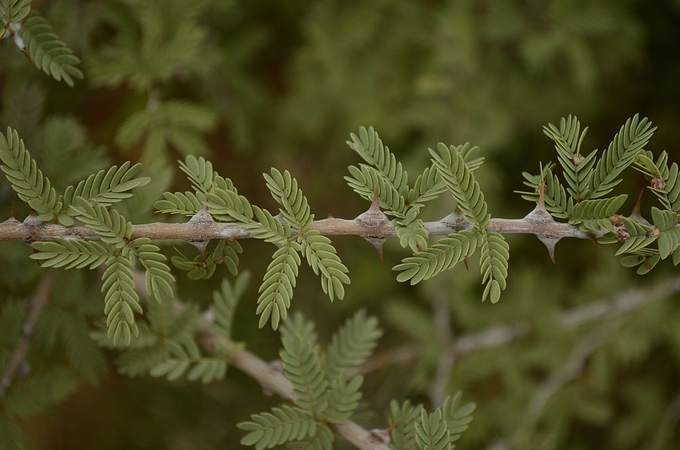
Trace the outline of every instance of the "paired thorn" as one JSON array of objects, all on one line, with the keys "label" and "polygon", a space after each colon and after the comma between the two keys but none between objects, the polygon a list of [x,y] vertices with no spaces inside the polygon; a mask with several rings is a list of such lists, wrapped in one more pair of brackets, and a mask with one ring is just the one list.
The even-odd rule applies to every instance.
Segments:
[{"label": "paired thorn", "polygon": [[[544,181],[540,186],[539,197],[536,207],[528,214],[523,219],[531,222],[544,224],[555,223],[555,222],[552,216],[547,210],[545,204],[545,193],[546,185]],[[556,244],[560,239],[550,235],[544,234],[536,234],[537,237],[545,246],[553,263],[556,264],[554,253]]]},{"label": "paired thorn", "polygon": [[[355,218],[354,220],[369,227],[378,227],[390,223],[390,222],[386,215],[380,210],[379,201],[379,186],[376,187],[373,200],[368,210]],[[364,236],[365,241],[366,240],[374,246],[382,264],[384,264],[383,249],[383,244],[387,239],[383,237],[373,236]]]},{"label": "paired thorn", "polygon": [[[205,224],[216,223],[212,217],[208,212],[207,204],[206,206],[205,203],[202,207],[189,221],[190,224]],[[206,249],[211,239],[201,240],[197,241],[187,240],[198,249],[205,263],[206,261]]]},{"label": "paired thorn", "polygon": [[629,217],[641,223],[650,226],[652,225],[643,217],[642,217],[640,212],[641,210],[641,202],[644,191],[645,190],[642,190],[639,195],[635,205]]}]

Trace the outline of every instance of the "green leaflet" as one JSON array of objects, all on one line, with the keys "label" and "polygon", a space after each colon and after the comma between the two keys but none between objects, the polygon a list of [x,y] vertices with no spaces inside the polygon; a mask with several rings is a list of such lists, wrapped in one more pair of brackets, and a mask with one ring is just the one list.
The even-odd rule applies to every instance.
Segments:
[{"label": "green leaflet", "polygon": [[416,447],[416,431],[415,424],[421,418],[422,405],[412,406],[409,400],[405,401],[401,406],[394,400],[390,403],[391,415],[391,422],[397,425],[391,431],[392,444],[389,446],[395,450],[410,450]]},{"label": "green leaflet", "polygon": [[652,215],[654,226],[659,229],[658,246],[661,259],[665,259],[672,253],[680,247],[680,228],[677,226],[680,222],[680,215],[669,211],[663,211],[653,206],[652,211]]},{"label": "green leaflet", "polygon": [[258,305],[256,313],[260,315],[259,325],[260,329],[271,319],[272,329],[277,330],[280,320],[286,319],[296,281],[301,260],[298,252],[303,250],[296,241],[284,241],[281,247],[275,252],[264,276],[263,282],[259,289]]},{"label": "green leaflet", "polygon": [[173,214],[179,214],[191,217],[198,213],[202,207],[205,200],[196,196],[193,192],[188,191],[184,193],[178,192],[173,193],[169,192],[165,192],[163,195],[166,200],[159,200],[154,203],[154,207],[158,213]]},{"label": "green leaflet", "polygon": [[324,376],[317,348],[308,341],[302,340],[300,336],[287,336],[282,339],[283,347],[279,354],[283,364],[285,374],[293,386],[293,392],[295,396],[295,403],[304,411],[316,417],[321,417],[327,406],[328,385]]},{"label": "green leaflet", "polygon": [[271,175],[267,174],[263,174],[270,192],[274,198],[283,208],[280,210],[287,223],[298,233],[302,233],[308,229],[313,220],[314,215],[310,213],[310,209],[306,198],[298,187],[297,179],[296,181],[286,169],[282,175],[277,169],[271,168]]},{"label": "green leaflet", "polygon": [[75,202],[75,206],[71,204],[71,208],[75,216],[88,227],[92,229],[100,236],[102,241],[112,245],[117,248],[121,248],[126,245],[132,234],[132,224],[128,222],[115,210],[110,212],[104,207],[97,203],[92,203],[78,196]]},{"label": "green leaflet", "polygon": [[127,257],[120,255],[112,258],[108,261],[109,267],[102,276],[103,285],[100,292],[106,292],[104,301],[105,305],[104,311],[107,316],[106,322],[108,330],[107,336],[117,345],[122,344],[129,345],[133,336],[138,337],[139,330],[135,322],[134,313],[143,314],[142,308],[139,303],[139,297],[134,289],[133,275],[131,270],[132,264]]},{"label": "green leaflet", "polygon": [[227,370],[227,362],[225,358],[215,357],[205,357],[201,355],[197,345],[192,339],[184,339],[178,342],[184,345],[175,345],[169,346],[169,356],[149,370],[149,375],[156,377],[166,377],[168,381],[174,381],[186,375],[188,381],[195,381],[200,380],[204,384],[208,384],[214,381],[223,379]]},{"label": "green leaflet", "polygon": [[476,403],[468,403],[461,406],[462,392],[459,391],[453,398],[447,397],[442,407],[443,416],[447,423],[447,429],[450,435],[450,442],[454,442],[458,440],[463,432],[466,430],[473,419],[472,414],[476,408]]},{"label": "green leaflet", "polygon": [[478,231],[466,230],[461,231],[461,232],[449,235],[448,237],[440,240],[437,244],[404,259],[401,264],[396,265],[393,270],[401,272],[397,276],[397,281],[401,282],[410,281],[412,285],[416,284],[423,280],[429,279],[443,271],[451,268],[467,257],[472,256],[477,248],[481,243],[481,235]]},{"label": "green leaflet", "polygon": [[325,236],[320,235],[317,230],[312,230],[298,236],[298,240],[301,244],[301,250],[315,274],[320,275],[322,288],[332,302],[336,296],[339,300],[343,299],[345,294],[344,285],[350,283],[350,279],[347,274],[349,271],[339,258],[335,249],[331,244],[330,239]]},{"label": "green leaflet", "polygon": [[630,238],[625,243],[624,242],[616,253],[617,256],[626,253],[639,253],[655,240],[655,239],[647,234],[652,231],[652,227],[647,226],[628,218],[624,217],[622,218],[624,229],[630,234]]},{"label": "green leaflet", "polygon": [[0,168],[6,175],[8,180],[20,198],[36,211],[40,220],[49,221],[58,216],[62,206],[58,200],[55,189],[51,187],[50,182],[37,167],[36,161],[32,159],[29,152],[25,148],[24,142],[19,137],[17,131],[8,127],[6,135],[0,134],[0,158],[4,164]]},{"label": "green leaflet", "polygon": [[584,231],[591,230],[598,230],[605,228],[613,232],[616,231],[609,218],[609,217],[617,212],[626,201],[628,195],[622,195],[606,199],[586,200],[574,205],[572,212],[572,217],[569,221],[570,224],[578,225],[580,229]]},{"label": "green leaflet", "polygon": [[86,179],[79,182],[76,187],[68,186],[60,200],[63,204],[63,210],[67,211],[70,205],[75,204],[77,197],[81,197],[86,200],[96,202],[103,206],[109,206],[124,199],[132,197],[131,190],[135,188],[143,186],[149,183],[150,177],[133,178],[142,170],[142,164],[136,164],[130,168],[131,163],[127,161],[119,167],[115,165],[107,170],[102,170],[87,177]]},{"label": "green leaflet", "polygon": [[287,448],[299,450],[332,450],[333,446],[334,436],[333,432],[324,424],[317,424],[316,432],[311,436],[301,441],[287,444]]},{"label": "green leaflet", "polygon": [[342,380],[345,374],[350,373],[359,368],[372,353],[382,332],[378,326],[378,320],[374,317],[367,317],[364,310],[359,310],[350,318],[344,324],[334,335],[326,353],[325,362],[325,372],[328,381]]},{"label": "green leaflet", "polygon": [[176,248],[178,255],[172,256],[171,261],[173,265],[181,270],[187,271],[187,277],[192,280],[208,279],[212,277],[215,272],[217,265],[223,263],[232,275],[238,275],[239,254],[242,252],[242,248],[238,241],[220,240],[212,251],[206,251],[205,256],[201,254],[197,254],[193,259],[189,259]]},{"label": "green leaflet", "polygon": [[0,19],[6,24],[16,24],[21,22],[29,15],[31,8],[31,0],[2,0],[0,3]]},{"label": "green leaflet", "polygon": [[376,131],[371,126],[367,131],[365,127],[360,127],[358,136],[352,132],[350,136],[352,141],[347,141],[347,145],[361,156],[369,165],[373,166],[382,177],[386,181],[396,190],[402,199],[408,195],[408,175],[403,169],[401,163],[396,161],[396,157],[390,152],[388,147],[384,146]]},{"label": "green leaflet", "polygon": [[378,187],[380,207],[388,214],[394,211],[400,211],[404,210],[406,204],[405,199],[393,185],[374,168],[361,164],[359,168],[352,166],[347,167],[351,176],[345,176],[344,178],[352,189],[362,197],[368,201],[372,201],[376,187]]},{"label": "green leaflet", "polygon": [[462,210],[467,220],[480,230],[487,227],[491,216],[487,212],[487,206],[479,185],[469,168],[466,164],[462,154],[471,145],[467,144],[456,147],[452,146],[447,148],[444,144],[439,143],[436,152],[430,148],[433,164],[458,203],[458,207]]},{"label": "green leaflet", "polygon": [[145,270],[145,286],[148,295],[156,299],[159,303],[164,300],[171,301],[174,297],[173,286],[175,279],[165,262],[167,258],[160,252],[160,248],[152,244],[150,239],[146,238],[137,238],[133,243],[132,250]]},{"label": "green leaflet", "polygon": [[421,409],[421,414],[420,421],[416,421],[415,426],[416,435],[415,436],[418,447],[423,450],[451,450],[450,435],[447,426],[447,420],[444,419],[441,408],[437,408],[432,414],[428,414],[424,409]]},{"label": "green leaflet", "polygon": [[567,119],[561,118],[559,130],[555,125],[551,124],[544,128],[544,133],[556,143],[555,148],[558,154],[558,159],[562,167],[565,178],[569,186],[568,190],[569,194],[575,201],[579,201],[583,199],[587,196],[589,189],[589,182],[595,162],[596,151],[591,152],[588,156],[583,157],[580,153],[580,149],[588,129],[587,126],[581,134],[580,129],[580,123],[576,116],[570,116]]},{"label": "green leaflet", "polygon": [[343,423],[350,419],[354,411],[358,406],[363,393],[359,392],[363,382],[363,377],[359,376],[346,380],[344,376],[334,380],[330,383],[328,399],[328,407],[325,413],[325,417],[328,422],[339,424]]},{"label": "green leaflet", "polygon": [[623,170],[635,162],[637,156],[648,143],[656,128],[652,128],[651,122],[646,118],[640,120],[637,114],[632,118],[627,120],[603,154],[597,163],[590,181],[589,191],[586,198],[593,199],[601,197],[609,193],[622,180],[617,178]]},{"label": "green leaflet", "polygon": [[32,259],[40,261],[41,267],[52,267],[70,269],[74,268],[78,269],[87,267],[93,269],[106,262],[108,258],[112,256],[112,251],[108,249],[100,243],[77,240],[68,240],[61,238],[57,238],[55,242],[35,242],[30,245],[38,252],[29,256]]},{"label": "green leaflet", "polygon": [[501,291],[506,288],[506,283],[509,253],[509,247],[502,234],[495,232],[486,232],[482,234],[480,248],[481,248],[480,269],[482,276],[482,283],[487,283],[483,295],[483,301],[490,297],[491,302],[495,303],[500,299]]},{"label": "green leaflet", "polygon": [[248,432],[241,440],[241,445],[250,446],[255,446],[256,450],[260,450],[273,447],[294,440],[298,441],[315,434],[317,430],[317,423],[310,415],[299,409],[285,405],[279,408],[273,408],[271,412],[259,414],[251,415],[252,421],[239,423],[237,427]]},{"label": "green leaflet", "polygon": [[233,283],[225,278],[221,284],[221,289],[213,292],[213,303],[210,308],[214,321],[210,325],[210,330],[225,337],[231,340],[231,332],[235,311],[239,301],[243,294],[250,280],[250,273],[247,270],[239,275]]},{"label": "green leaflet", "polygon": [[419,213],[419,207],[412,207],[404,217],[400,217],[392,220],[392,225],[394,226],[401,244],[403,248],[410,247],[412,251],[417,252],[424,250],[428,247],[428,241],[427,243],[428,233],[424,230],[423,221],[417,217]]},{"label": "green leaflet", "polygon": [[43,17],[33,14],[23,24],[18,33],[24,42],[26,52],[35,66],[58,81],[62,80],[70,86],[74,87],[74,79],[83,79],[83,74],[76,66],[80,63],[80,59],[53,33],[51,27]]}]

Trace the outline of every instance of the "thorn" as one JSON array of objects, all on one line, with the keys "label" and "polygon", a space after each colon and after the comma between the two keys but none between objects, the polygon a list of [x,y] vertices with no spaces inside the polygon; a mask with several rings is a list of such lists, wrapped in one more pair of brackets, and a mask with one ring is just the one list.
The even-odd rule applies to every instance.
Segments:
[{"label": "thorn", "polygon": [[328,213],[328,217],[326,218],[330,219],[332,219],[335,217],[330,213]]},{"label": "thorn", "polygon": [[390,443],[390,438],[389,434],[391,429],[389,428],[387,429],[373,429],[369,431],[369,439],[376,443],[386,445]]},{"label": "thorn", "polygon": [[440,220],[441,223],[448,224],[457,224],[461,222],[465,221],[464,215],[462,211],[460,210],[458,206],[457,205],[454,211],[454,212],[448,215],[441,219]]},{"label": "thorn", "polygon": [[550,214],[547,210],[545,206],[545,183],[540,184],[539,198],[536,207],[528,214],[526,215],[524,219],[529,221],[536,222],[546,223],[547,222],[554,222],[554,220]]},{"label": "thorn", "polygon": [[641,209],[641,202],[644,190],[642,191],[641,191],[639,195],[635,205],[629,217],[643,224],[647,225],[651,225],[646,219],[642,217],[640,213]]},{"label": "thorn", "polygon": [[[205,224],[216,223],[212,217],[208,212],[207,205],[204,204],[201,208],[189,221],[190,224]],[[204,263],[206,262],[206,249],[211,239],[206,240],[200,240],[198,241],[188,240],[188,242],[195,246],[199,251],[203,259]]]},{"label": "thorn", "polygon": [[588,239],[595,244],[598,248],[602,248],[601,246],[593,236],[588,235]]},{"label": "thorn", "polygon": [[554,255],[556,243],[560,240],[560,239],[537,236],[540,241],[545,245],[551,259],[554,264],[556,264],[555,258]]},{"label": "thorn", "polygon": [[385,263],[384,261],[383,250],[383,245],[386,240],[386,238],[374,237],[364,237],[364,239],[373,245],[379,257],[381,262],[384,266]]},{"label": "thorn", "polygon": [[36,212],[32,209],[29,215],[30,216],[27,216],[23,222],[24,225],[31,227],[35,227],[39,226],[44,225],[43,222],[38,219],[38,216]]},{"label": "thorn", "polygon": [[539,199],[537,203],[537,209],[540,209],[545,210],[545,199],[544,199],[546,183],[542,182],[540,186]]},{"label": "thorn", "polygon": [[371,212],[380,212],[379,205],[379,183],[376,187],[373,199],[368,211]]},{"label": "thorn", "polygon": [[466,268],[466,272],[467,270],[469,273],[468,259],[467,254],[464,258],[464,264]]}]

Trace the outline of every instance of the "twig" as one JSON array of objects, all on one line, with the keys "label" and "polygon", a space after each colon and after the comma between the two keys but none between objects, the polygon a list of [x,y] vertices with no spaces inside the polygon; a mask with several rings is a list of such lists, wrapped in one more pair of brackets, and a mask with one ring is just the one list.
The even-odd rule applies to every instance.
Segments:
[{"label": "twig", "polygon": [[[585,323],[613,314],[621,315],[641,308],[651,302],[668,296],[674,293],[680,292],[680,277],[676,277],[664,283],[648,289],[632,289],[618,294],[612,299],[600,300],[587,305],[571,309],[560,314],[559,323],[563,329],[567,331],[572,330]],[[493,326],[479,332],[470,333],[457,338],[451,346],[451,352],[456,358],[485,349],[501,346],[528,336],[531,330],[530,322],[521,321],[512,324]],[[362,374],[376,370],[388,364],[398,364],[405,365],[410,363],[423,353],[417,345],[387,350],[370,358],[358,372]]]},{"label": "twig", "polygon": [[57,273],[55,269],[49,269],[45,274],[41,280],[31,302],[29,313],[23,328],[22,333],[7,366],[0,382],[0,399],[3,397],[6,391],[11,385],[23,365],[29,349],[31,337],[35,326],[49,298],[51,289]]},{"label": "twig", "polygon": [[[244,349],[229,355],[229,361],[232,366],[236,367],[257,381],[263,390],[275,393],[286,400],[294,400],[293,387],[280,369],[275,365],[269,364],[253,353]],[[386,443],[383,434],[372,431],[367,431],[352,421],[348,421],[342,424],[328,424],[334,431],[361,450],[390,450]],[[216,335],[209,330],[209,326],[213,319],[212,314],[205,313],[196,337],[206,351],[214,355],[220,355],[220,349],[232,347],[225,337]],[[142,296],[147,297],[143,272],[133,270],[135,288]],[[182,302],[175,300],[176,310],[180,311],[185,307]]]},{"label": "twig", "polygon": [[[216,239],[241,239],[253,237],[250,233],[238,225],[230,223],[159,223],[133,225],[132,238],[199,240]],[[58,237],[69,239],[98,240],[99,236],[92,230],[86,227],[68,227],[50,223],[28,224],[11,219],[0,223],[0,241],[16,240],[28,242],[54,240]],[[488,230],[507,234],[520,233],[542,236],[550,236],[557,239],[564,238],[590,239],[604,235],[604,231],[588,233],[581,231],[578,227],[565,223],[552,222],[548,223],[524,219],[498,219],[491,219]],[[396,231],[389,221],[378,221],[374,222],[333,218],[313,222],[310,228],[318,231],[323,235],[353,235],[376,238],[388,238],[396,236]],[[471,224],[463,219],[448,216],[438,221],[424,223],[424,227],[430,236],[442,236],[472,228]]]}]

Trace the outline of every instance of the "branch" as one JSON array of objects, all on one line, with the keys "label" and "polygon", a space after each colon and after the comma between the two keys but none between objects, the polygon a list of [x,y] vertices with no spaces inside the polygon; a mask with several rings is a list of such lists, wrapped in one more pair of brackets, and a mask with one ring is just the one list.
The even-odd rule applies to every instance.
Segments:
[{"label": "branch", "polygon": [[[269,364],[248,350],[241,350],[228,356],[231,365],[235,366],[256,380],[264,390],[273,392],[285,399],[294,400],[293,388],[291,384],[277,365]],[[348,421],[341,424],[328,424],[334,431],[361,450],[389,450],[383,433],[375,431],[367,431],[354,422]],[[212,354],[219,354],[218,349],[225,348],[228,344],[225,338],[211,333],[208,329],[209,317],[202,325],[199,334],[199,340],[205,349]]]},{"label": "branch", "polygon": [[[558,321],[564,331],[572,330],[587,322],[611,315],[621,316],[629,312],[637,310],[650,303],[680,291],[680,277],[676,277],[666,282],[648,289],[633,289],[620,293],[612,299],[600,300],[587,305],[571,309],[560,314]],[[531,330],[530,322],[520,321],[512,324],[493,326],[481,331],[467,334],[455,340],[450,349],[454,359],[474,352],[507,344],[528,336]],[[388,350],[371,358],[358,370],[356,374],[364,374],[378,369],[389,364],[408,365],[422,354],[422,349],[418,346],[410,346]]]},{"label": "branch", "polygon": [[[238,239],[251,238],[252,234],[236,224],[211,222],[179,223],[158,223],[133,225],[132,238],[146,237],[152,239],[178,239],[196,241],[214,239]],[[69,239],[96,240],[100,237],[90,229],[85,227],[67,227],[57,224],[45,223],[34,220],[30,216],[23,223],[13,219],[0,223],[0,241],[17,240],[27,242],[54,240],[59,237]],[[592,239],[605,235],[604,231],[597,233],[588,233],[581,231],[578,227],[566,223],[550,222],[538,222],[524,217],[524,219],[492,219],[487,230],[508,234],[520,233],[551,237],[555,239],[568,238]],[[354,235],[366,238],[388,238],[397,236],[395,229],[388,220],[380,221],[330,218],[313,222],[310,229],[317,230],[323,235]],[[463,219],[453,217],[450,215],[438,221],[424,223],[424,228],[430,236],[444,236],[471,228],[471,224]]]},{"label": "branch", "polygon": [[[228,355],[229,363],[247,374],[258,382],[264,391],[276,393],[282,398],[293,401],[294,397],[292,385],[282,371],[280,365],[268,363],[250,351],[244,349]],[[341,424],[328,424],[335,432],[361,450],[390,450],[387,444],[389,439],[382,430],[367,431],[353,421],[347,421]],[[197,339],[208,353],[215,355],[221,355],[219,349],[230,348],[231,346],[227,339],[210,332],[209,326],[213,319],[212,315],[208,311],[203,317],[197,335]],[[135,288],[142,296],[147,297],[145,286],[144,276],[142,272],[136,270],[133,272]],[[185,306],[179,301],[175,300],[176,311],[181,311]]]},{"label": "branch", "polygon": [[15,348],[0,382],[0,399],[3,397],[6,391],[11,385],[14,379],[18,374],[25,361],[30,345],[31,337],[35,326],[49,298],[50,292],[57,273],[55,269],[49,269],[41,280],[32,300],[29,313],[23,327],[23,331]]}]

